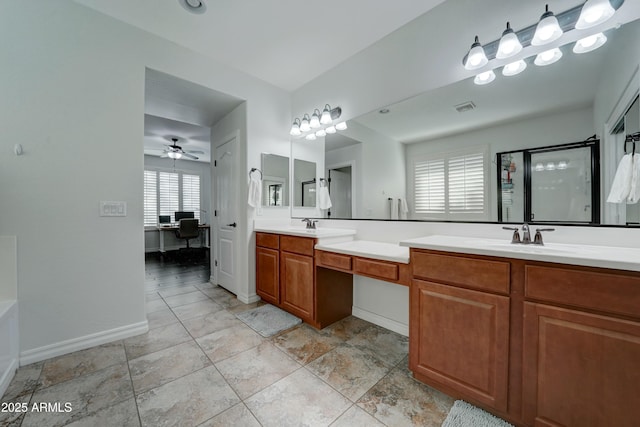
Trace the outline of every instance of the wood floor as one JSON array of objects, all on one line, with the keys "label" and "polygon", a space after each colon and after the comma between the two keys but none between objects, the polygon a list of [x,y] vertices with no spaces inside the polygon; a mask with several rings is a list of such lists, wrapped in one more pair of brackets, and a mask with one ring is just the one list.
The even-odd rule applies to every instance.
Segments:
[{"label": "wood floor", "polygon": [[159,253],[149,253],[145,255],[145,289],[146,293],[159,291],[169,287],[178,286],[195,285],[209,282],[211,273],[210,264],[210,258],[208,252],[200,251],[194,251],[186,256],[175,251],[161,257]]}]

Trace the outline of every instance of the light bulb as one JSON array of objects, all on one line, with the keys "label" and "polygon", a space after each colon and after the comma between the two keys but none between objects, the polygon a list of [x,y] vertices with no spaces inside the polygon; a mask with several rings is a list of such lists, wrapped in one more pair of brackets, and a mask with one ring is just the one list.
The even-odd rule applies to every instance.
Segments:
[{"label": "light bulb", "polygon": [[508,58],[515,55],[521,51],[523,47],[519,40],[517,36],[511,28],[509,22],[507,22],[507,26],[501,37],[499,44],[498,50],[496,54],[496,58],[501,59]]},{"label": "light bulb", "polygon": [[168,157],[174,159],[179,159],[182,157],[182,153],[173,151],[169,151],[167,154]]},{"label": "light bulb", "polygon": [[535,167],[535,171],[543,171],[545,169],[543,164],[539,162],[538,162]]},{"label": "light bulb", "polygon": [[338,130],[346,130],[347,128],[347,123],[345,122],[341,122],[337,124],[336,123],[335,128]]},{"label": "light bulb", "polygon": [[336,133],[336,129],[335,126],[330,126],[325,129],[325,130],[327,134],[334,134]]},{"label": "light bulb", "polygon": [[320,127],[319,113],[319,109],[315,109],[313,114],[310,120],[310,128],[314,129]]},{"label": "light bulb", "polygon": [[562,36],[563,32],[560,27],[557,19],[552,12],[548,10],[548,5],[546,5],[546,11],[542,16],[536,28],[533,39],[531,41],[531,45],[536,46],[544,45],[553,42]]},{"label": "light bulb", "polygon": [[552,64],[558,61],[562,57],[562,53],[559,48],[555,48],[543,52],[537,55],[534,61],[535,65],[540,66],[544,66]]},{"label": "light bulb", "polygon": [[316,140],[316,135],[313,133],[311,133],[307,135],[306,134],[305,139],[312,141],[312,140]]},{"label": "light bulb", "polygon": [[607,37],[603,33],[599,33],[584,38],[577,41],[573,48],[573,52],[578,54],[590,52],[600,47],[606,43]]},{"label": "light bulb", "polygon": [[464,66],[468,70],[473,70],[478,69],[482,67],[488,63],[488,59],[483,48],[480,43],[477,35],[475,40],[470,49]]},{"label": "light bulb", "polygon": [[522,72],[526,69],[527,65],[525,61],[524,60],[520,60],[515,62],[508,64],[503,67],[502,74],[505,76],[514,76]]},{"label": "light bulb", "polygon": [[305,114],[301,122],[300,129],[302,132],[306,132],[310,130],[310,127],[309,118],[308,114]]},{"label": "light bulb", "polygon": [[558,169],[562,170],[567,169],[568,165],[569,164],[565,161],[559,161],[557,167]]},{"label": "light bulb", "polygon": [[477,75],[474,79],[474,83],[477,85],[483,85],[488,84],[495,80],[496,76],[492,69],[488,71],[484,72]]},{"label": "light bulb", "polygon": [[554,163],[552,162],[548,162],[546,166],[545,165],[545,170],[552,171],[556,169],[556,167]]},{"label": "light bulb", "polygon": [[582,9],[579,18],[575,25],[575,29],[587,29],[603,23],[613,16],[615,10],[611,5],[610,0],[587,0]]},{"label": "light bulb", "polygon": [[318,137],[322,137],[326,136],[327,133],[326,132],[324,129],[319,129],[321,130],[316,131],[315,135]]},{"label": "light bulb", "polygon": [[290,131],[290,135],[295,136],[299,136],[301,133],[301,131],[299,123],[299,119],[296,118],[293,123]]},{"label": "light bulb", "polygon": [[320,123],[324,125],[331,124],[332,122],[331,114],[331,110],[330,105],[326,104],[324,109],[320,118]]}]

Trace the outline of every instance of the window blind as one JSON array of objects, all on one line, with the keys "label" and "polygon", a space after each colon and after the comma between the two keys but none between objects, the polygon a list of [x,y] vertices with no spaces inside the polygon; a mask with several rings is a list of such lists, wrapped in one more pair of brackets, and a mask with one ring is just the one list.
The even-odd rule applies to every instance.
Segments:
[{"label": "window blind", "polygon": [[196,219],[200,219],[200,176],[196,175],[182,174],[182,210],[187,211],[193,211]]},{"label": "window blind", "polygon": [[448,171],[449,211],[452,213],[483,213],[485,204],[484,179],[484,157],[483,153],[473,153],[473,154],[451,157],[448,162]]},{"label": "window blind", "polygon": [[414,204],[416,213],[425,214],[430,214],[445,213],[445,180],[444,159],[432,159],[434,160],[418,161],[414,163]]},{"label": "window blind", "polygon": [[153,171],[144,170],[144,226],[154,226],[157,224],[158,214],[157,191],[157,173]]},{"label": "window blind", "polygon": [[166,172],[158,172],[159,188],[159,215],[170,215],[172,223],[175,221],[174,213],[179,210],[179,178],[178,173]]}]

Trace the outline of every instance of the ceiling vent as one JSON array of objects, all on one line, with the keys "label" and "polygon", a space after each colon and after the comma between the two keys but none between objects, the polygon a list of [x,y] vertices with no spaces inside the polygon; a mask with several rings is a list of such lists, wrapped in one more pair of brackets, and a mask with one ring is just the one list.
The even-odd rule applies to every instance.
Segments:
[{"label": "ceiling vent", "polygon": [[454,108],[455,108],[457,112],[462,113],[469,111],[470,111],[476,108],[475,104],[471,101],[469,101],[464,103],[456,105]]}]

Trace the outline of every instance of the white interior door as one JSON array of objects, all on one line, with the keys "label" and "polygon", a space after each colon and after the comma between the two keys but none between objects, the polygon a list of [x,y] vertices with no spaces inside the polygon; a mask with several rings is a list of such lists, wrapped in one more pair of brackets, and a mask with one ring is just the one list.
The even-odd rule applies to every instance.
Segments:
[{"label": "white interior door", "polygon": [[216,147],[214,156],[215,162],[214,167],[215,187],[216,191],[215,200],[217,214],[215,227],[216,227],[215,247],[216,249],[214,265],[216,269],[216,275],[218,284],[228,290],[237,294],[237,258],[236,254],[237,242],[237,203],[234,181],[237,156],[237,139],[235,137]]},{"label": "white interior door", "polygon": [[332,203],[331,211],[331,218],[352,218],[352,185],[351,166],[336,169],[332,169],[329,171],[330,183],[330,195]]}]

